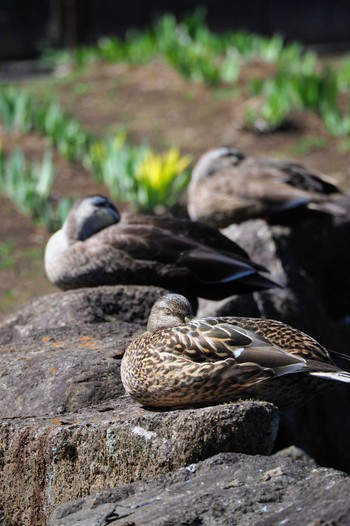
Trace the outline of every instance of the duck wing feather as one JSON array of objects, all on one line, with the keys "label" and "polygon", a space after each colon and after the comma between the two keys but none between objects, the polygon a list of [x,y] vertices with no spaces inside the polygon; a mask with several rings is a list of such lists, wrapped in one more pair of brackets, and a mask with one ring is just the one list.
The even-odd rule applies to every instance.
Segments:
[{"label": "duck wing feather", "polygon": [[[169,264],[174,264],[180,267],[188,268],[201,283],[226,283],[256,275],[260,271],[267,272],[264,267],[250,260],[248,256],[215,250],[181,234],[176,235],[169,231],[152,225],[134,224],[118,224],[104,230],[95,236],[96,240],[100,239],[137,260],[159,261]],[[274,282],[263,276],[258,275],[259,279],[256,284],[257,287],[266,288],[277,285]]]},{"label": "duck wing feather", "polygon": [[197,362],[217,362],[229,359],[240,368],[249,367],[250,371],[255,370],[269,369],[272,376],[280,376],[286,374],[298,372],[305,372],[307,368],[306,360],[298,356],[294,356],[257,334],[230,323],[216,323],[208,318],[204,320],[194,320],[190,324],[176,327],[169,331],[169,340],[170,346],[163,349],[168,353],[170,347],[173,353]]}]

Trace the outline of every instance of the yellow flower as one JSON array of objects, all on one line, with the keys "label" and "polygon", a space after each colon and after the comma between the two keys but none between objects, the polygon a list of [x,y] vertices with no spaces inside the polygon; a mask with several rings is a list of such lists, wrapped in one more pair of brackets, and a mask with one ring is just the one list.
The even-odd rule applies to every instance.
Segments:
[{"label": "yellow flower", "polygon": [[166,152],[162,154],[157,154],[151,151],[148,151],[140,163],[137,172],[136,176],[139,182],[142,182],[154,190],[165,190],[170,185],[174,178],[185,170],[191,164],[191,158],[187,156],[180,157],[179,149],[175,148],[171,148]]}]

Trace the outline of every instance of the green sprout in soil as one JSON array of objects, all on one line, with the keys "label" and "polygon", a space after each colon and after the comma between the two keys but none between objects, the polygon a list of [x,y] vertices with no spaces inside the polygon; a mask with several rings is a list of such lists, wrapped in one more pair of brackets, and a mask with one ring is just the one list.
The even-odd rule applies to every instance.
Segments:
[{"label": "green sprout in soil", "polygon": [[0,89],[0,121],[8,131],[16,131],[25,132],[34,130],[49,138],[52,145],[56,146],[62,155],[69,160],[80,160],[88,148],[90,138],[90,134],[84,131],[79,121],[66,115],[61,106],[56,101],[40,104],[26,92],[12,87],[4,87]]},{"label": "green sprout in soil", "polygon": [[0,149],[0,191],[11,199],[22,213],[29,215],[36,221],[45,225],[51,231],[56,230],[62,223],[71,204],[65,199],[61,199],[55,207],[49,197],[50,191],[54,178],[54,174],[51,151],[46,151],[41,164],[26,162],[23,154],[20,150],[16,150],[7,157]]},{"label": "green sprout in soil", "polygon": [[[347,101],[350,82],[350,57],[344,57],[336,71],[328,66],[320,70],[315,52],[307,51],[298,43],[286,44],[281,36],[277,35],[267,38],[241,31],[233,31],[217,35],[209,29],[205,21],[205,10],[197,9],[193,14],[178,21],[172,13],[164,15],[154,22],[149,29],[142,32],[128,31],[124,40],[117,37],[107,37],[100,40],[97,45],[78,48],[70,52],[57,52],[57,61],[60,65],[65,61],[78,71],[95,61],[124,62],[135,64],[145,63],[156,57],[164,59],[184,77],[188,80],[220,87],[234,87],[239,79],[242,66],[248,62],[262,62],[274,64],[276,71],[266,79],[253,79],[249,86],[250,97],[257,97],[261,104],[257,110],[256,99],[246,112],[246,122],[251,129],[261,132],[272,132],[284,126],[290,120],[291,112],[311,110],[319,115],[329,133],[336,136],[350,136],[350,111],[346,104],[340,104],[339,97],[342,93]],[[50,52],[50,59],[55,61],[55,53]],[[19,108],[17,119],[21,119],[21,109]],[[26,101],[22,100],[22,105],[26,106]]]},{"label": "green sprout in soil", "polygon": [[[171,148],[162,154],[156,154],[145,143],[138,146],[126,142],[126,132],[122,129],[112,137],[98,139],[84,129],[79,121],[68,116],[57,102],[39,103],[27,95],[23,98],[20,90],[2,88],[0,92],[0,101],[4,101],[0,109],[0,121],[6,122],[6,129],[20,131],[35,130],[48,138],[64,157],[70,161],[80,162],[90,171],[96,180],[106,185],[111,194],[115,198],[133,203],[136,209],[153,211],[157,206],[169,207],[173,205],[184,190],[189,180],[188,166],[191,161],[186,157],[182,158],[177,149]],[[54,210],[49,199],[50,189],[53,182],[54,174],[50,155],[46,153],[41,167],[25,163],[23,155],[17,150],[7,161],[3,161],[0,190],[8,195],[23,212],[38,218],[51,229],[53,225],[59,223],[67,207],[62,199]],[[16,105],[17,99],[23,107],[22,99],[26,101],[25,109],[21,114],[21,120],[17,118],[18,112]]]},{"label": "green sprout in soil", "polygon": [[322,120],[327,131],[333,136],[345,136],[350,134],[350,110],[348,101],[343,111],[340,110],[340,101],[341,93],[339,89],[338,72],[325,65],[320,72],[310,71],[301,64],[300,69],[294,66],[293,70],[281,69],[274,75],[266,79],[251,80],[249,87],[251,96],[259,96],[263,99],[259,110],[248,108],[246,115],[246,120],[249,126],[260,131],[273,131],[279,128],[288,118],[292,111],[314,111]]}]

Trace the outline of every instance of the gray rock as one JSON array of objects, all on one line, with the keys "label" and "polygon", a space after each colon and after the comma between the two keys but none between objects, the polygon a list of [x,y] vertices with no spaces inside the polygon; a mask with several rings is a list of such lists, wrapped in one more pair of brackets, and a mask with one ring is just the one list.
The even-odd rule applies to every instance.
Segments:
[{"label": "gray rock", "polygon": [[146,325],[151,307],[157,298],[167,292],[163,289],[155,287],[133,286],[119,285],[80,289],[63,292],[58,292],[35,299],[27,303],[21,308],[0,323],[0,343],[7,343],[20,340],[27,337],[34,331],[46,330],[57,327],[71,327],[91,323],[116,321],[133,322]]},{"label": "gray rock", "polygon": [[222,230],[227,237],[241,245],[250,255],[254,254],[257,261],[266,267],[272,275],[274,280],[284,286],[288,286],[288,275],[285,270],[283,263],[280,259],[279,254],[279,247],[278,243],[289,235],[290,230],[288,227],[278,226],[272,227],[262,219],[256,219],[247,221],[240,224],[233,224]]},{"label": "gray rock", "polygon": [[[261,262],[271,271],[273,279],[288,286],[283,289],[230,298],[221,302],[201,302],[198,315],[228,315],[262,317],[278,319],[295,327],[311,335],[327,347],[349,355],[350,326],[330,318],[337,305],[342,305],[341,309],[344,313],[350,297],[349,267],[350,263],[350,246],[348,242],[350,225],[349,221],[340,219],[332,221],[323,219],[320,224],[314,221],[306,221],[292,228],[285,226],[271,226],[262,220],[252,220],[239,225],[232,225],[223,231],[229,237],[243,246],[248,252],[251,258]],[[296,444],[306,451],[321,464],[338,468],[350,472],[350,421],[349,417],[350,395],[350,386],[339,386],[338,390],[319,397],[303,407],[282,416],[277,446]],[[346,370],[350,370],[350,363],[340,359],[337,364]]]},{"label": "gray rock", "polygon": [[49,521],[49,526],[96,526],[104,524],[125,525],[151,524],[157,526],[195,524],[208,525],[267,526],[284,524],[297,525],[309,525],[334,524],[344,526],[349,525],[350,507],[350,477],[331,469],[316,468],[312,461],[292,460],[287,457],[265,457],[226,453],[181,469],[174,472],[99,493],[59,507],[54,511]]},{"label": "gray rock", "polygon": [[55,418],[41,417],[3,419],[0,425],[1,464],[0,481],[0,497],[5,515],[11,524],[40,526],[45,524],[50,511],[60,503],[111,487],[188,466],[188,472],[195,472],[197,462],[223,451],[236,451],[254,454],[269,454],[279,425],[276,407],[266,403],[246,402],[194,409],[167,411],[149,411],[138,406],[125,396],[92,409],[72,414],[59,415]]},{"label": "gray rock", "polygon": [[85,408],[102,401],[117,397],[124,393],[119,374],[121,357],[133,336],[143,332],[144,327],[138,324],[119,321],[109,323],[83,324],[74,328],[49,329],[32,334],[22,341],[1,346],[0,355],[0,418],[18,418],[36,415],[56,415]]}]

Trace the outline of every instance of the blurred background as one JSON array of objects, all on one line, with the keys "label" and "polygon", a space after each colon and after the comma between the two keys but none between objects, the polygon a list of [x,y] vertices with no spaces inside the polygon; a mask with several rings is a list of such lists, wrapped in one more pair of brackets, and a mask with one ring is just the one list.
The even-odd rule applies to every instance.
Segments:
[{"label": "blurred background", "polygon": [[127,206],[151,213],[177,206],[186,214],[186,190],[194,163],[207,149],[223,145],[234,145],[253,155],[264,155],[306,163],[309,168],[333,176],[343,190],[350,189],[349,161],[350,157],[350,54],[350,10],[345,0],[296,1],[292,2],[281,0],[233,2],[221,0],[131,0],[122,3],[111,0],[0,0],[0,204],[3,218],[0,228],[1,314],[5,314],[33,296],[54,290],[43,272],[43,252],[48,235],[61,225],[74,199],[96,192],[110,196],[122,207]]},{"label": "blurred background", "polygon": [[[123,36],[127,28],[133,27],[141,29],[147,27],[153,19],[161,14],[171,12],[180,17],[193,11],[200,3],[194,0],[130,0],[126,2],[116,2],[112,0],[33,0],[29,2],[25,0],[0,0],[0,59],[20,59],[37,57],[44,47],[60,46],[69,47],[84,44],[92,44],[101,36],[116,34]],[[203,0],[200,5],[206,7],[208,24],[212,30],[243,29],[268,36],[277,32],[282,33],[287,40],[297,40],[306,44],[326,45],[327,49],[334,45],[339,49],[347,46],[350,40],[350,14],[349,3],[345,0],[319,0],[317,3],[311,0],[298,0],[291,2],[284,0],[247,0],[243,2],[232,2],[228,0]]]}]

